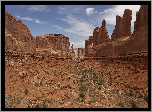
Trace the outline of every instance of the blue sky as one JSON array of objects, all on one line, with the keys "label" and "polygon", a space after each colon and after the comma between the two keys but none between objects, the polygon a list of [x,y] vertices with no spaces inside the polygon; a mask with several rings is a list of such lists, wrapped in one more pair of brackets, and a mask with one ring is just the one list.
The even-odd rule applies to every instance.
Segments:
[{"label": "blue sky", "polygon": [[32,35],[35,37],[40,35],[49,34],[58,34],[56,33],[62,34],[69,38],[71,44],[74,44],[74,48],[83,47],[84,47],[85,43],[85,40],[89,38],[87,37],[93,35],[93,31],[95,27],[100,27],[103,19],[107,20],[106,21],[106,25],[108,32],[110,38],[116,23],[116,15],[118,15],[123,16],[124,10],[127,9],[131,9],[132,11],[132,21],[131,26],[133,31],[134,22],[136,19],[136,13],[139,9],[141,5],[5,5],[5,10],[12,14],[17,20],[21,20],[30,30]]}]

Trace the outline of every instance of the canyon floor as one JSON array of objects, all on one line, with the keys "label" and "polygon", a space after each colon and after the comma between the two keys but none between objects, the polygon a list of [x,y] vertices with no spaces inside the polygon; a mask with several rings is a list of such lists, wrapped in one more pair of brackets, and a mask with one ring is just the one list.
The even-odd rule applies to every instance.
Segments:
[{"label": "canyon floor", "polygon": [[111,62],[100,60],[73,60],[69,59],[61,60],[53,58],[49,60],[45,59],[42,60],[30,58],[24,59],[22,60],[18,58],[10,58],[9,56],[5,56],[5,107],[8,108],[148,108],[148,64],[140,63],[138,61],[134,62],[122,61],[115,61]]}]

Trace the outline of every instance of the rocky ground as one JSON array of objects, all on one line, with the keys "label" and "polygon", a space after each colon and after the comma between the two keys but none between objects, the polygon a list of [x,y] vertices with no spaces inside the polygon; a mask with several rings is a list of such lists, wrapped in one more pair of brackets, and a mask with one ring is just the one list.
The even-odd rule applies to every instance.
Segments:
[{"label": "rocky ground", "polygon": [[69,60],[71,59],[59,60],[54,59],[48,60],[46,59],[42,60],[30,58],[25,59],[11,58],[5,55],[5,107],[8,108],[147,108],[148,106],[148,63],[130,62],[126,61],[122,62],[121,61],[113,62],[109,62],[98,60]]}]

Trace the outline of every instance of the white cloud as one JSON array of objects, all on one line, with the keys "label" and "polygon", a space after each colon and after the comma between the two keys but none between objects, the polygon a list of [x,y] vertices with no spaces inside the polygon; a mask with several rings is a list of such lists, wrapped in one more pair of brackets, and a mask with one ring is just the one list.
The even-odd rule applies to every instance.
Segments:
[{"label": "white cloud", "polygon": [[99,12],[99,14],[108,13],[113,10],[111,9],[111,7],[110,9],[104,10],[104,12]]},{"label": "white cloud", "polygon": [[16,17],[20,18],[22,17],[17,15]]},{"label": "white cloud", "polygon": [[82,42],[70,42],[71,46],[73,43],[73,47],[76,48],[84,48],[85,44],[85,41],[80,41]]},{"label": "white cloud", "polygon": [[63,28],[57,25],[52,25],[50,26],[56,28],[56,30],[60,30],[63,31]]},{"label": "white cloud", "polygon": [[134,26],[134,22],[136,19],[136,12],[139,10],[140,6],[141,5],[117,5],[112,8],[107,9],[102,12],[99,12],[100,16],[101,15],[98,19],[98,20],[101,24],[101,20],[104,19],[105,19],[107,24],[116,25],[116,15],[123,16],[125,9],[129,9],[132,10],[132,19],[131,23],[132,27]]},{"label": "white cloud", "polygon": [[42,24],[42,25],[47,24],[49,24],[45,21],[41,21],[37,19],[35,19],[35,23]]},{"label": "white cloud", "polygon": [[21,18],[21,19],[29,21],[33,21],[34,19],[28,17],[25,17]]},{"label": "white cloud", "polygon": [[94,14],[92,13],[97,13],[97,11],[94,11],[94,8],[87,8],[86,11],[87,15]]},{"label": "white cloud", "polygon": [[41,21],[37,19],[33,20],[35,19],[27,17],[22,17],[17,15],[18,18],[28,21],[34,21],[36,23],[44,25],[44,24],[48,24],[48,22],[46,21]]},{"label": "white cloud", "polygon": [[[66,5],[62,6],[59,6],[58,9],[58,13],[62,15],[62,18],[58,18],[56,19],[61,20],[69,25],[67,25],[66,27],[57,26],[58,25],[52,27],[58,28],[56,29],[59,30],[70,33],[73,35],[77,35],[82,36],[86,38],[91,35],[92,35],[93,30],[95,27],[94,23],[92,22],[88,22],[83,19],[81,19],[85,17],[83,15],[86,13],[85,10],[87,6],[88,5],[82,5],[78,6],[72,5]],[[74,14],[82,15],[80,16],[82,18],[78,18],[80,17],[78,16],[74,16]],[[94,11],[94,13],[97,13],[97,11]],[[69,26],[68,28],[67,26]]]},{"label": "white cloud", "polygon": [[69,24],[70,26],[70,28],[64,28],[64,31],[70,33],[82,36],[86,36],[84,37],[92,35],[93,29],[96,27],[91,24],[85,21],[80,19],[81,18],[76,18],[76,17],[72,15],[68,15],[64,18],[59,18],[59,20],[61,20]]},{"label": "white cloud", "polygon": [[28,9],[34,12],[35,10],[35,12],[38,11],[43,11],[41,12],[45,11],[49,12],[49,8],[48,10],[46,5],[33,5],[28,8]]}]

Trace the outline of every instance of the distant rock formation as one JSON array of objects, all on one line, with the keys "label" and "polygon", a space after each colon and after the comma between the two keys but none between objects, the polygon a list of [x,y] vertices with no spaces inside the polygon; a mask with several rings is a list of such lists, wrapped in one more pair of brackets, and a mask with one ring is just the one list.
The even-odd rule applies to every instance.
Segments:
[{"label": "distant rock formation", "polygon": [[46,34],[42,36],[33,37],[29,30],[27,26],[22,23],[21,20],[16,20],[11,14],[6,11],[5,12],[5,51],[12,51],[25,53],[36,54],[36,53],[41,54],[48,54],[62,57],[66,57],[68,56],[70,41],[69,43],[69,38],[64,36],[65,35],[59,34]]},{"label": "distant rock formation", "polygon": [[92,56],[94,55],[93,44],[93,36],[89,36],[89,39],[85,40],[85,56],[93,57]]},{"label": "distant rock formation", "polygon": [[98,41],[97,40],[98,44],[107,43],[109,41],[109,37],[106,27],[106,22],[103,18],[102,25],[99,30]]},{"label": "distant rock formation", "polygon": [[99,29],[101,28],[97,27],[96,27],[93,32],[93,46],[94,46],[98,45],[98,41]]},{"label": "distant rock formation", "polygon": [[106,21],[104,20],[102,21],[102,25],[100,28],[98,27],[95,28],[93,32],[93,37],[89,36],[89,39],[85,40],[85,56],[88,57],[93,57],[112,56],[117,56],[124,55],[137,52],[147,52],[148,50],[148,6],[146,5],[141,5],[141,6],[138,12],[137,10],[136,16],[136,20],[134,23],[134,30],[132,34],[131,33],[131,27],[132,11],[128,9],[125,10],[123,16],[124,17],[121,17],[117,15],[116,18],[116,23],[115,28],[111,36],[111,40],[108,36],[108,34],[106,28]]},{"label": "distant rock formation", "polygon": [[85,49],[83,48],[78,48],[77,53],[78,51],[78,57],[80,58],[84,57],[85,51]]},{"label": "distant rock formation", "polygon": [[66,57],[68,56],[69,48],[70,45],[69,38],[64,36],[65,35],[59,34],[46,34],[42,36],[37,36],[36,39],[36,48],[38,49],[42,48],[40,49],[45,49],[46,51],[46,49],[50,50],[51,47],[53,51],[53,52],[57,52],[57,54],[61,57]]}]

